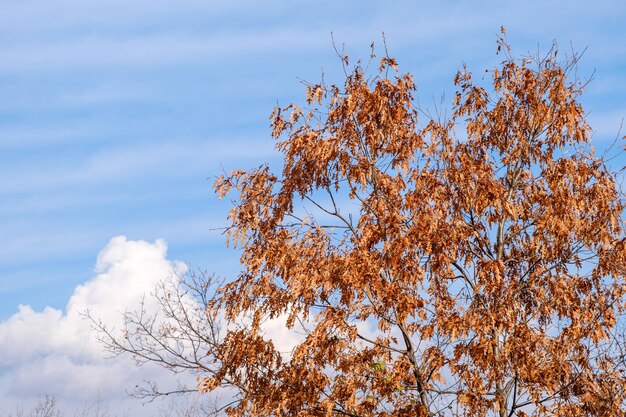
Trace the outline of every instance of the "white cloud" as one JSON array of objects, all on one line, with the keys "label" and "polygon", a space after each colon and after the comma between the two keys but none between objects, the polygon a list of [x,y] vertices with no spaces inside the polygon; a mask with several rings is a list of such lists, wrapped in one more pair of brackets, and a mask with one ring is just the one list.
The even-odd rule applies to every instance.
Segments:
[{"label": "white cloud", "polygon": [[[127,399],[126,392],[146,380],[156,381],[161,387],[178,383],[168,371],[154,366],[136,367],[129,357],[107,358],[89,320],[85,319],[85,313],[88,309],[91,316],[100,320],[115,332],[123,328],[123,312],[137,311],[141,302],[148,313],[157,309],[157,300],[151,296],[157,284],[168,278],[181,276],[187,268],[182,262],[167,260],[167,244],[161,239],[153,243],[128,240],[124,235],[112,238],[98,256],[95,268],[95,276],[75,288],[64,310],[47,307],[42,311],[36,311],[29,305],[20,305],[18,312],[0,324],[0,367],[4,372],[0,376],[0,405],[23,404],[26,411],[44,394],[54,395],[67,413],[97,399],[102,399],[115,414],[133,409],[133,415],[150,413],[151,407],[143,408],[140,402]],[[285,326],[286,314],[263,324],[265,337],[274,341],[278,349],[287,357],[295,346],[303,340],[304,332],[300,325],[289,331]]]},{"label": "white cloud", "polygon": [[135,367],[128,358],[107,359],[89,324],[82,315],[88,308],[94,316],[111,326],[119,328],[122,323],[121,312],[136,310],[143,296],[150,292],[159,281],[185,270],[184,264],[166,259],[167,245],[162,239],[152,243],[141,241],[131,241],[121,235],[112,239],[99,254],[96,265],[96,275],[84,284],[77,286],[63,311],[48,307],[38,313],[29,306],[20,306],[19,311],[7,320],[0,323],[0,367],[5,370],[0,386],[0,403],[9,404],[13,401],[22,401],[26,404],[44,393],[53,394],[70,407],[78,407],[86,401],[93,400],[101,396],[104,400],[122,401],[126,399],[125,388],[131,388],[143,379],[164,375],[161,370]]},{"label": "white cloud", "polygon": [[[289,315],[285,313],[273,319],[269,319],[262,324],[264,338],[273,342],[275,349],[283,355],[283,358],[289,358],[294,348],[298,345],[303,342],[306,336],[306,331],[302,324],[296,322],[292,329],[288,329],[285,324]],[[312,328],[315,324],[314,320],[310,319],[304,323],[308,329]]]}]

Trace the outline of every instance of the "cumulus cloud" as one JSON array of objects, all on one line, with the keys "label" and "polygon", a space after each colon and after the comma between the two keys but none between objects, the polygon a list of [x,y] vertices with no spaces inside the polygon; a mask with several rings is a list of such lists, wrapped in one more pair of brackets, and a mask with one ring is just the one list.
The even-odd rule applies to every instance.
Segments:
[{"label": "cumulus cloud", "polygon": [[[41,311],[35,311],[31,306],[21,305],[18,312],[0,324],[0,394],[0,416],[6,404],[24,404],[27,410],[43,394],[55,395],[62,407],[69,411],[81,408],[86,403],[100,398],[111,406],[113,412],[125,412],[132,409],[132,415],[142,415],[150,412],[150,408],[142,408],[140,403],[127,400],[126,391],[145,380],[155,381],[164,387],[177,382],[165,369],[154,366],[138,367],[127,357],[107,358],[89,320],[84,317],[86,311],[106,324],[107,328],[121,330],[123,326],[123,312],[136,311],[141,305],[148,313],[157,311],[159,301],[150,295],[157,285],[166,279],[183,275],[187,268],[185,264],[167,259],[167,244],[162,240],[151,242],[128,240],[124,235],[112,238],[98,256],[93,277],[75,288],[64,310],[47,307]],[[288,331],[285,324],[286,314],[263,323],[264,337],[273,341],[277,349],[287,358],[305,336],[306,330],[300,325]],[[311,319],[306,326],[315,326],[315,319]],[[361,331],[368,333],[365,322]]]},{"label": "cumulus cloud", "polygon": [[0,324],[0,367],[3,371],[0,387],[0,403],[8,404],[14,401],[27,403],[45,393],[56,395],[60,401],[75,407],[95,398],[119,400],[125,398],[125,388],[131,388],[143,379],[163,376],[161,369],[136,368],[128,358],[105,359],[105,355],[84,315],[86,309],[107,324],[119,328],[122,323],[122,312],[135,310],[144,296],[152,290],[158,282],[174,274],[179,275],[185,271],[184,264],[166,259],[167,245],[162,239],[152,243],[141,241],[131,241],[121,235],[112,239],[99,254],[95,269],[95,276],[82,285],[76,287],[64,311],[48,307],[41,311],[34,311],[30,306],[21,305],[18,312]]},{"label": "cumulus cloud", "polygon": [[[107,358],[102,346],[97,340],[91,322],[85,318],[85,312],[107,324],[107,328],[121,330],[123,326],[123,313],[135,311],[141,306],[148,312],[157,311],[157,301],[151,294],[159,283],[166,279],[183,275],[187,268],[185,264],[167,259],[167,244],[162,240],[151,242],[129,240],[123,236],[113,237],[98,256],[93,277],[75,288],[64,310],[47,307],[40,312],[27,305],[20,305],[18,312],[0,324],[0,416],[6,404],[24,404],[27,410],[43,394],[53,394],[66,410],[74,410],[95,399],[101,399],[110,405],[112,410],[118,412],[132,411],[133,415],[147,414],[150,408],[142,408],[140,403],[129,401],[126,392],[147,379],[165,386],[178,383],[167,370],[154,366],[136,367],[130,357]],[[293,349],[305,335],[300,325],[290,331],[285,328],[285,315],[268,321],[264,325],[265,337],[273,340],[277,348],[288,357]]]}]

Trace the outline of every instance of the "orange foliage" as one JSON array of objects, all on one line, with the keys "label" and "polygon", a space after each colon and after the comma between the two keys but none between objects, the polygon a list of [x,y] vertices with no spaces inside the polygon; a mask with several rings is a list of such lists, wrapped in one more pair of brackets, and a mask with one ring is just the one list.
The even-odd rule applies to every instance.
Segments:
[{"label": "orange foliage", "polygon": [[[273,173],[267,165],[221,177],[214,186],[221,197],[236,189],[237,201],[229,217],[228,240],[242,250],[240,277],[222,287],[210,311],[232,320],[245,313],[253,319],[249,331],[231,330],[214,353],[222,367],[199,385],[201,391],[211,390],[224,380],[240,388],[240,400],[229,408],[229,415],[370,416],[527,416],[626,416],[626,380],[624,359],[615,348],[615,330],[625,308],[626,251],[623,224],[624,201],[616,184],[617,177],[590,148],[590,130],[578,99],[583,86],[567,78],[574,61],[559,63],[556,48],[542,57],[515,59],[502,38],[498,49],[506,58],[492,73],[492,89],[480,88],[465,69],[453,80],[458,88],[450,119],[418,121],[412,75],[398,75],[394,58],[382,58],[377,76],[369,76],[357,65],[341,86],[319,84],[306,87],[307,109],[293,105],[273,111],[271,131],[284,158],[282,173]],[[308,330],[291,354],[282,354],[263,336],[262,320],[286,315],[289,328],[302,321]]]}]

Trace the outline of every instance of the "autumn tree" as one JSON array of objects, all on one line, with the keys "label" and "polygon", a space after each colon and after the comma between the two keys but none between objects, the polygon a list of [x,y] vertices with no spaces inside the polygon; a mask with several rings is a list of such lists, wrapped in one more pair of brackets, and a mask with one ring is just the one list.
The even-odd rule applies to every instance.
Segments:
[{"label": "autumn tree", "polygon": [[[625,298],[626,245],[623,214],[624,202],[616,173],[592,150],[590,132],[579,98],[585,83],[570,78],[577,57],[558,59],[556,47],[542,55],[514,58],[503,36],[497,44],[502,63],[490,71],[492,84],[482,88],[465,68],[453,79],[457,89],[449,118],[431,118],[416,105],[413,76],[398,73],[396,61],[386,55],[373,75],[358,64],[347,72],[344,85],[312,84],[306,87],[306,106],[277,107],[272,116],[272,134],[284,159],[280,173],[265,165],[249,171],[235,171],[216,180],[218,196],[235,195],[226,235],[230,244],[241,250],[241,275],[221,286],[202,310],[209,318],[224,320],[224,329],[199,358],[198,391],[210,392],[221,387],[234,387],[233,402],[226,408],[230,416],[557,416],[626,416],[626,372],[623,334]],[[298,331],[302,336],[291,352],[280,352],[264,331],[264,320],[284,317],[287,331]],[[116,348],[133,352],[123,341]]]}]

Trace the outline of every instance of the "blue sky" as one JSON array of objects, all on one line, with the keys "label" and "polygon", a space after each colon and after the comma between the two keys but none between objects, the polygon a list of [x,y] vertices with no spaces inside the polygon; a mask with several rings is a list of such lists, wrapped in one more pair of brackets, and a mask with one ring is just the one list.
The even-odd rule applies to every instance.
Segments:
[{"label": "blue sky", "polygon": [[[269,115],[273,106],[303,99],[303,87],[298,80],[318,81],[323,70],[328,79],[340,82],[341,67],[332,47],[330,33],[354,57],[366,57],[371,41],[379,44],[384,30],[390,53],[398,59],[401,71],[414,73],[421,103],[438,102],[441,94],[452,97],[452,77],[465,61],[477,73],[496,64],[495,41],[501,24],[505,26],[515,53],[548,49],[555,39],[564,50],[586,51],[579,68],[581,77],[595,76],[582,99],[599,149],[614,140],[626,111],[626,6],[622,1],[535,1],[518,2],[318,1],[179,1],[0,0],[0,272],[0,333],[22,305],[41,313],[47,306],[63,315],[76,287],[98,277],[96,258],[113,237],[123,235],[130,241],[163,239],[169,250],[163,258],[180,260],[225,276],[237,272],[237,254],[225,248],[221,234],[213,229],[224,225],[229,203],[216,201],[211,190],[212,179],[224,169],[245,168],[264,162],[279,162],[269,135]],[[0,363],[0,400],[7,397],[19,366]],[[615,161],[617,169],[624,166],[624,159]]]}]

